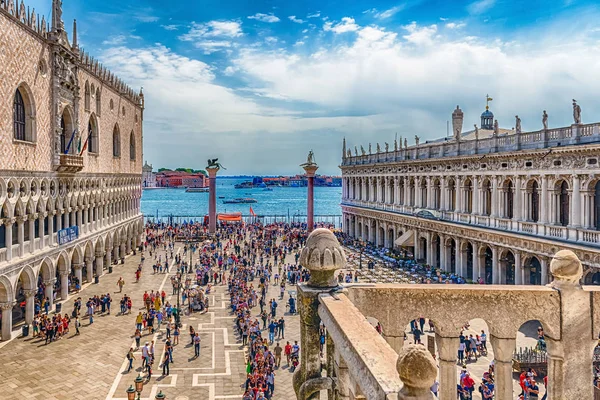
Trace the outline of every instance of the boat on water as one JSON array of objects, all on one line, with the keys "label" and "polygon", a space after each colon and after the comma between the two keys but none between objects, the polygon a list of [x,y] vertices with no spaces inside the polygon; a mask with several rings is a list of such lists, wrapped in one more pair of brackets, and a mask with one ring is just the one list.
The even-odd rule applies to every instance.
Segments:
[{"label": "boat on water", "polygon": [[234,185],[235,190],[236,189],[244,189],[253,188],[253,183],[250,181],[247,181]]},{"label": "boat on water", "polygon": [[273,188],[269,187],[266,187],[262,190],[265,191],[273,191]]},{"label": "boat on water", "polygon": [[257,203],[257,200],[256,200],[252,198],[237,198],[235,199],[227,200],[223,200],[223,204],[242,204]]},{"label": "boat on water", "polygon": [[201,188],[188,187],[185,191],[189,193],[207,193],[209,192],[209,188]]},{"label": "boat on water", "polygon": [[226,197],[222,196],[217,197],[220,199],[224,199]]}]

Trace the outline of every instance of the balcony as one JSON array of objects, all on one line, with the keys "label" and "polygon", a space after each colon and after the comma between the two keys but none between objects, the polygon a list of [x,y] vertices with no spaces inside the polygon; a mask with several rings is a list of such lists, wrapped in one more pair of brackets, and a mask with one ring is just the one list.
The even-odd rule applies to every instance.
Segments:
[{"label": "balcony", "polygon": [[[372,400],[432,400],[430,389],[436,379],[439,383],[438,399],[455,400],[457,388],[457,352],[464,323],[475,318],[482,318],[488,325],[488,347],[495,363],[494,386],[496,400],[512,400],[518,395],[513,390],[513,360],[517,344],[517,332],[527,321],[536,320],[543,326],[546,340],[548,385],[548,398],[592,400],[594,395],[592,366],[600,321],[600,288],[579,286],[582,273],[581,263],[573,252],[564,250],[555,254],[550,267],[555,280],[547,287],[490,285],[353,284],[336,287],[336,272],[346,264],[344,253],[333,234],[321,228],[311,233],[301,254],[300,264],[311,271],[310,281],[298,286],[298,300],[303,327],[301,339],[301,363],[293,378],[298,399],[318,398],[318,391],[327,390],[331,398],[340,399],[365,398]],[[430,346],[406,345],[403,338],[410,321],[420,316],[434,322],[435,328]],[[319,330],[322,323],[326,329],[326,361],[323,368],[319,357]],[[366,317],[381,324],[382,333],[377,333]]]},{"label": "balcony", "polygon": [[83,161],[83,157],[78,155],[68,154],[61,154],[59,164],[54,166],[57,172],[62,172],[73,173],[78,172],[82,170],[84,166]]}]

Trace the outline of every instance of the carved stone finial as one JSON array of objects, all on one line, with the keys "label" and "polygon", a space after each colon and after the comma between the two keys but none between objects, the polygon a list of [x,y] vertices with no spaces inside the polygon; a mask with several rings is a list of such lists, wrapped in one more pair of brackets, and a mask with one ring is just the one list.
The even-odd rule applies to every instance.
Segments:
[{"label": "carved stone finial", "polygon": [[334,234],[330,230],[323,228],[317,228],[309,236],[300,256],[300,264],[305,268],[310,269],[311,276],[308,285],[314,287],[333,287],[337,286],[337,281],[335,275],[335,271],[342,268],[346,265],[346,259],[345,254]]},{"label": "carved stone finial", "polygon": [[555,279],[551,285],[557,286],[565,283],[578,286],[583,273],[583,268],[581,263],[576,254],[570,250],[561,250],[554,255],[550,265],[550,271]]},{"label": "carved stone finial", "polygon": [[435,361],[429,351],[422,345],[412,344],[405,347],[400,354],[396,366],[400,378],[404,385],[399,394],[399,400],[417,400],[434,399],[433,395],[430,390],[437,376],[438,370]]}]

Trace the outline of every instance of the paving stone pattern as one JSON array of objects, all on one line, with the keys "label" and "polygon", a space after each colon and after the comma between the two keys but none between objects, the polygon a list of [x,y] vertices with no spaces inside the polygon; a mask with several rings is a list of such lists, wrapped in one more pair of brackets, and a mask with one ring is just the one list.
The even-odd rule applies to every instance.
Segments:
[{"label": "paving stone pattern", "polygon": [[[15,339],[0,349],[3,365],[0,369],[0,391],[5,399],[102,399],[113,400],[126,398],[126,391],[141,371],[141,352],[135,352],[134,371],[126,372],[127,363],[126,356],[129,347],[134,345],[135,317],[142,304],[143,291],[165,289],[167,300],[174,304],[175,300],[167,274],[152,274],[151,262],[147,256],[140,283],[135,283],[134,272],[140,261],[140,255],[127,257],[125,265],[115,266],[114,272],[100,277],[100,283],[87,286],[79,294],[84,300],[93,295],[110,292],[113,299],[113,309],[110,315],[97,315],[90,327],[86,318],[82,318],[81,336],[74,336],[74,328],[67,337],[45,346],[43,340],[28,337]],[[142,399],[153,399],[160,389],[170,400],[221,399],[241,399],[245,377],[245,351],[235,332],[226,287],[217,285],[209,296],[210,304],[208,312],[203,314],[195,313],[182,319],[183,326],[180,342],[175,348],[169,376],[162,377],[161,363],[165,337],[164,326],[153,335],[145,335],[141,342],[155,340],[155,360],[152,377],[142,392]],[[276,371],[274,399],[293,399],[292,376],[283,359],[280,369]],[[116,283],[121,275],[126,281],[124,292],[133,297],[132,315],[118,316],[120,295]],[[299,317],[286,314],[286,340],[299,340]],[[201,333],[201,355],[196,360],[188,332],[190,324]],[[63,303],[63,312],[71,313],[75,295]],[[269,289],[268,299],[279,297],[279,288],[273,284]],[[278,318],[285,311],[285,304],[289,295],[286,290],[285,298],[279,301]],[[260,310],[257,306],[252,313],[258,315]],[[175,249],[181,251],[182,245],[177,243]],[[287,290],[296,290],[288,285]]]}]

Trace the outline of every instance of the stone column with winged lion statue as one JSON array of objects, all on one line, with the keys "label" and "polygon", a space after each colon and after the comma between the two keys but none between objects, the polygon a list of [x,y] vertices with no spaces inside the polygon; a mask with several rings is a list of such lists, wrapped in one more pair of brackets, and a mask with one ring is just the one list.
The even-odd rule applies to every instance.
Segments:
[{"label": "stone column with winged lion statue", "polygon": [[307,158],[307,162],[300,165],[305,171],[308,180],[307,207],[307,229],[309,233],[313,231],[314,227],[314,179],[316,171],[319,168],[314,159],[314,154],[312,150],[310,150]]},{"label": "stone column with winged lion statue", "polygon": [[208,164],[206,168],[209,178],[209,234],[215,234],[216,230],[217,223],[216,204],[216,179],[217,173],[221,168],[226,169],[218,162],[218,158],[213,159],[209,159]]}]

